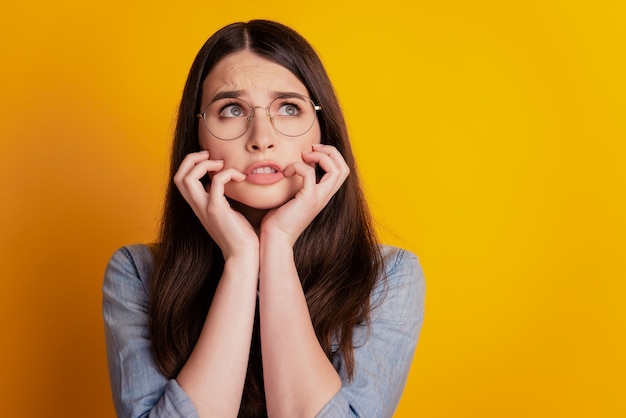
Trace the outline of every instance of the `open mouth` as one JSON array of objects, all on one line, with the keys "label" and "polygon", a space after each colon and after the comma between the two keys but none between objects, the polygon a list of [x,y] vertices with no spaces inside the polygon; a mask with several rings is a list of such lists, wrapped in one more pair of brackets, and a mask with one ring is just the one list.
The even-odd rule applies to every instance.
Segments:
[{"label": "open mouth", "polygon": [[249,168],[246,180],[250,183],[260,185],[266,185],[273,184],[278,182],[284,178],[282,171],[279,166],[271,164],[266,165],[262,163],[256,166],[253,166],[251,170]]},{"label": "open mouth", "polygon": [[269,167],[260,167],[255,169],[250,173],[253,174],[270,174],[277,173],[277,171],[275,168]]}]

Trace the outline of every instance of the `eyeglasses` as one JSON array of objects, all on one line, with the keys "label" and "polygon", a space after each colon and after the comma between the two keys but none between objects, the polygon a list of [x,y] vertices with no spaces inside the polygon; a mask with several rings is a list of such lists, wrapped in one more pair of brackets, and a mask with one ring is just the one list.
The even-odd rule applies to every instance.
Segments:
[{"label": "eyeglasses", "polygon": [[317,111],[321,111],[321,106],[317,105],[308,97],[293,93],[281,95],[272,100],[268,106],[252,106],[241,98],[219,98],[210,103],[197,117],[203,119],[206,127],[211,134],[220,140],[229,141],[239,138],[247,132],[255,115],[256,109],[265,109],[266,116],[275,130],[281,134],[290,137],[298,137],[309,131],[315,122]]}]

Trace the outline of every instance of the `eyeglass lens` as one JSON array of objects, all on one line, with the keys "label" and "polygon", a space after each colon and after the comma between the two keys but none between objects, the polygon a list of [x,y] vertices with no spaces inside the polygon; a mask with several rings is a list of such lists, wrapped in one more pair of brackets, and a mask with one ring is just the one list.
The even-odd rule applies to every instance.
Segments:
[{"label": "eyeglass lens", "polygon": [[[316,107],[308,97],[298,95],[280,96],[273,100],[267,108],[262,106],[252,107],[244,100],[237,98],[221,98],[208,105],[203,114],[203,118],[210,133],[221,140],[230,140],[238,138],[246,132],[255,116],[268,116],[275,130],[286,136],[294,137],[302,135],[312,127],[316,116]],[[269,109],[269,115],[266,114]]]}]

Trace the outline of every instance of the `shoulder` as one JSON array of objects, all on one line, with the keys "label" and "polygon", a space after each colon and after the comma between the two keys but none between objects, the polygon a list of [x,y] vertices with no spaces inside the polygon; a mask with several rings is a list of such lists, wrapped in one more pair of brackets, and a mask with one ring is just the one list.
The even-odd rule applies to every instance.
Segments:
[{"label": "shoulder", "polygon": [[387,281],[387,285],[391,286],[404,284],[423,285],[424,279],[423,271],[417,256],[409,251],[401,248],[385,245],[381,245],[381,253],[383,261],[383,276],[381,281]]},{"label": "shoulder", "polygon": [[372,296],[372,307],[392,311],[398,314],[402,311],[411,311],[420,318],[423,313],[423,307],[425,292],[425,281],[423,271],[417,256],[408,250],[392,246],[382,245],[381,250],[383,265],[379,279]]},{"label": "shoulder", "polygon": [[104,282],[105,286],[110,285],[120,286],[124,284],[130,285],[129,281],[140,282],[141,286],[147,289],[149,280],[153,269],[154,257],[150,246],[142,244],[135,244],[121,247],[114,252],[108,263],[105,274]]}]

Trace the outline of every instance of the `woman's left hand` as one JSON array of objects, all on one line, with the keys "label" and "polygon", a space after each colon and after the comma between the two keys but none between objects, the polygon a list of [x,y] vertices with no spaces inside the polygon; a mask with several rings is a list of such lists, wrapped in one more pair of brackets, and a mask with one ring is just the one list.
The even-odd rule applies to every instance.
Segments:
[{"label": "woman's left hand", "polygon": [[[302,177],[302,187],[293,198],[280,207],[272,210],[265,216],[261,224],[261,237],[269,235],[273,236],[278,235],[284,237],[292,247],[300,235],[340,188],[351,171],[343,157],[335,147],[330,145],[315,144],[312,151],[302,153],[303,162],[296,162],[286,168],[283,173],[287,177],[298,175]],[[315,165],[319,165],[325,172],[319,182],[316,181],[316,174]]]}]

